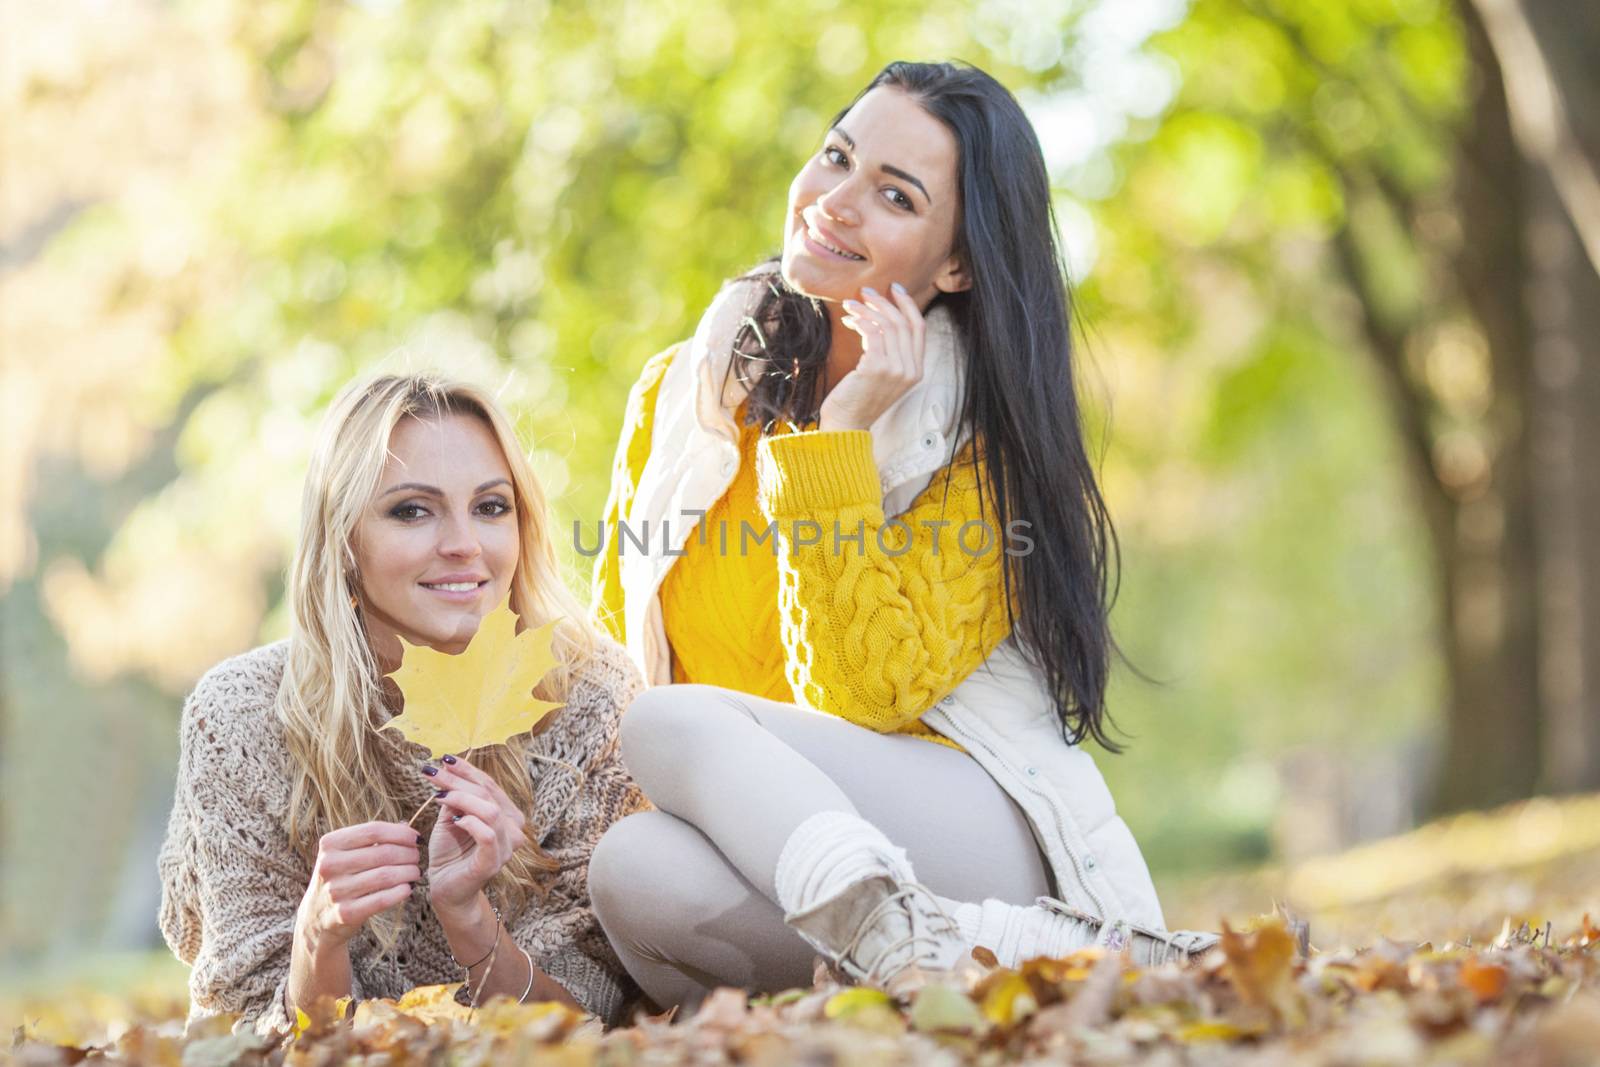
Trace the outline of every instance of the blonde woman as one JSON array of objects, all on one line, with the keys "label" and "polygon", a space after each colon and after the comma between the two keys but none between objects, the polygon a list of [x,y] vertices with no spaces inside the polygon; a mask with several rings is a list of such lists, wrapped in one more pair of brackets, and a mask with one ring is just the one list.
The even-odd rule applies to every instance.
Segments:
[{"label": "blonde woman", "polygon": [[[395,997],[418,985],[462,981],[479,1002],[496,995],[562,1002],[616,1022],[637,993],[592,916],[585,882],[589,853],[609,824],[646,805],[618,762],[618,718],[642,683],[619,644],[595,631],[557,573],[544,496],[507,420],[493,399],[474,387],[427,377],[384,376],[346,389],[326,419],[305,480],[301,537],[289,575],[290,637],[225,661],[203,677],[184,707],[176,797],[160,859],[163,934],[176,954],[190,964],[191,1016],[233,1011],[262,1030],[286,1028],[298,1009],[326,996]],[[466,756],[448,755],[438,762],[384,723],[403,710],[401,692],[385,675],[400,662],[400,639],[452,653],[464,648],[484,615],[507,599],[527,628],[556,619],[559,666],[541,686],[539,695],[565,703],[533,734]]]}]

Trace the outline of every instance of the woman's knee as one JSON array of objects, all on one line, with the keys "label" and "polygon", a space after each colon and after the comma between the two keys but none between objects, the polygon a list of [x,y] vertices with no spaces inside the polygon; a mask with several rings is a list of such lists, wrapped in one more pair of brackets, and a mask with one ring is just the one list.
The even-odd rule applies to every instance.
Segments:
[{"label": "woman's knee", "polygon": [[678,684],[647,688],[632,701],[621,720],[620,741],[623,762],[648,795],[655,799],[652,788],[666,785],[694,761],[704,759],[718,739],[727,737],[732,716],[740,715],[739,709],[731,703],[729,691],[711,685]]},{"label": "woman's knee", "polygon": [[608,937],[635,947],[655,939],[661,918],[669,916],[669,923],[681,920],[679,904],[692,906],[694,891],[680,876],[685,868],[686,853],[693,842],[684,840],[684,833],[693,833],[673,816],[655,810],[631,814],[611,826],[596,844],[589,861],[588,884],[591,905]]},{"label": "woman's knee", "polygon": [[656,854],[659,834],[652,825],[659,813],[648,811],[627,816],[607,829],[592,851],[588,869],[588,887],[592,908],[609,935],[622,930],[629,916],[636,913],[640,907],[645,888],[655,882],[660,867],[652,868],[652,856]]}]

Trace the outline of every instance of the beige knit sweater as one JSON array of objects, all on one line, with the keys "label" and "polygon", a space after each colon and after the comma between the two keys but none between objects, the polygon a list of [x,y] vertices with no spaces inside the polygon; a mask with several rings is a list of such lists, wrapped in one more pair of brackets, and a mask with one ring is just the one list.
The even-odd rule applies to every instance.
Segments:
[{"label": "beige knit sweater", "polygon": [[[275,643],[227,660],[204,675],[183,708],[176,795],[158,865],[163,886],[160,926],[176,956],[190,964],[191,1018],[232,1011],[261,1031],[289,1028],[285,999],[296,911],[310,880],[312,866],[291,847],[286,832],[291,762],[273,706],[284,668],[288,642]],[[562,767],[529,760],[535,795],[530,830],[560,865],[547,898],[532,897],[521,914],[505,917],[512,937],[587,1010],[611,1024],[623,1020],[639,994],[595,920],[589,904],[587,870],[590,853],[604,830],[625,815],[649,806],[622,766],[617,744],[620,715],[643,684],[622,647],[607,638],[594,658],[576,671],[566,704],[529,750],[585,768],[584,785]],[[392,948],[383,952],[368,927],[349,944],[355,998],[395,997],[419,985],[461,982],[461,970],[452,963],[445,937],[423,890],[401,905],[401,936]],[[431,795],[434,786],[418,772],[428,753],[393,730],[377,730],[388,781],[373,785],[399,793],[411,810]]]}]

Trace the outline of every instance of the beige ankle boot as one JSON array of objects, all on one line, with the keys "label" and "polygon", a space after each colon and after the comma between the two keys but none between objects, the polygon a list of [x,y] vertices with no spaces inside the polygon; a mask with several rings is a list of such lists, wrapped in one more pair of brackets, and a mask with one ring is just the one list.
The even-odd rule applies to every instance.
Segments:
[{"label": "beige ankle boot", "polygon": [[933,979],[955,970],[968,953],[955,921],[940,908],[933,894],[917,883],[898,883],[884,877],[854,882],[835,895],[803,911],[786,913],[785,920],[851,981],[903,996]]},{"label": "beige ankle boot", "polygon": [[1038,897],[1033,907],[1003,906],[1010,909],[1006,942],[1012,955],[1020,961],[1041,955],[1060,955],[1088,945],[1098,946],[1113,952],[1125,952],[1135,965],[1147,967],[1173,961],[1187,964],[1208,952],[1219,943],[1219,935],[1207,932],[1157,930],[1122,920],[1104,921],[1054,898]]},{"label": "beige ankle boot", "polygon": [[897,994],[909,993],[932,975],[952,971],[968,954],[958,925],[932,893],[918,883],[904,852],[890,844],[877,829],[854,814],[827,811],[804,822],[785,845],[775,877],[777,896],[786,922],[850,980]]},{"label": "beige ankle boot", "polygon": [[1014,905],[992,898],[979,903],[950,904],[948,909],[962,927],[963,937],[970,946],[981,946],[994,956],[1000,967],[1016,968],[1030,958],[1059,958],[1084,948],[1097,946],[1116,952],[1127,951],[1133,963],[1150,967],[1169,960],[1187,961],[1203,955],[1219,942],[1218,935],[1191,931],[1156,930],[1123,921],[1106,922],[1055,899],[1041,896],[1032,906]]}]

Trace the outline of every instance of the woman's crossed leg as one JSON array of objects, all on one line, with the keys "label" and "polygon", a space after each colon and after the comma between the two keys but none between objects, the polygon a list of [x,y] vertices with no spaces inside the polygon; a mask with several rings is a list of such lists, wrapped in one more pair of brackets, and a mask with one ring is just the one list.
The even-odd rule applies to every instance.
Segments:
[{"label": "woman's crossed leg", "polygon": [[660,686],[640,694],[622,719],[623,761],[658,810],[629,817],[608,830],[593,854],[588,878],[596,914],[629,971],[658,1005],[693,1005],[718,984],[769,992],[810,983],[815,950],[784,922],[774,879],[779,858],[797,827],[823,811],[859,815],[905,851],[921,882],[939,896],[963,901],[993,898],[1021,905],[1052,892],[1048,869],[1024,814],[983,769],[962,751],[904,734],[880,734],[825,714],[715,686],[689,685]]}]

